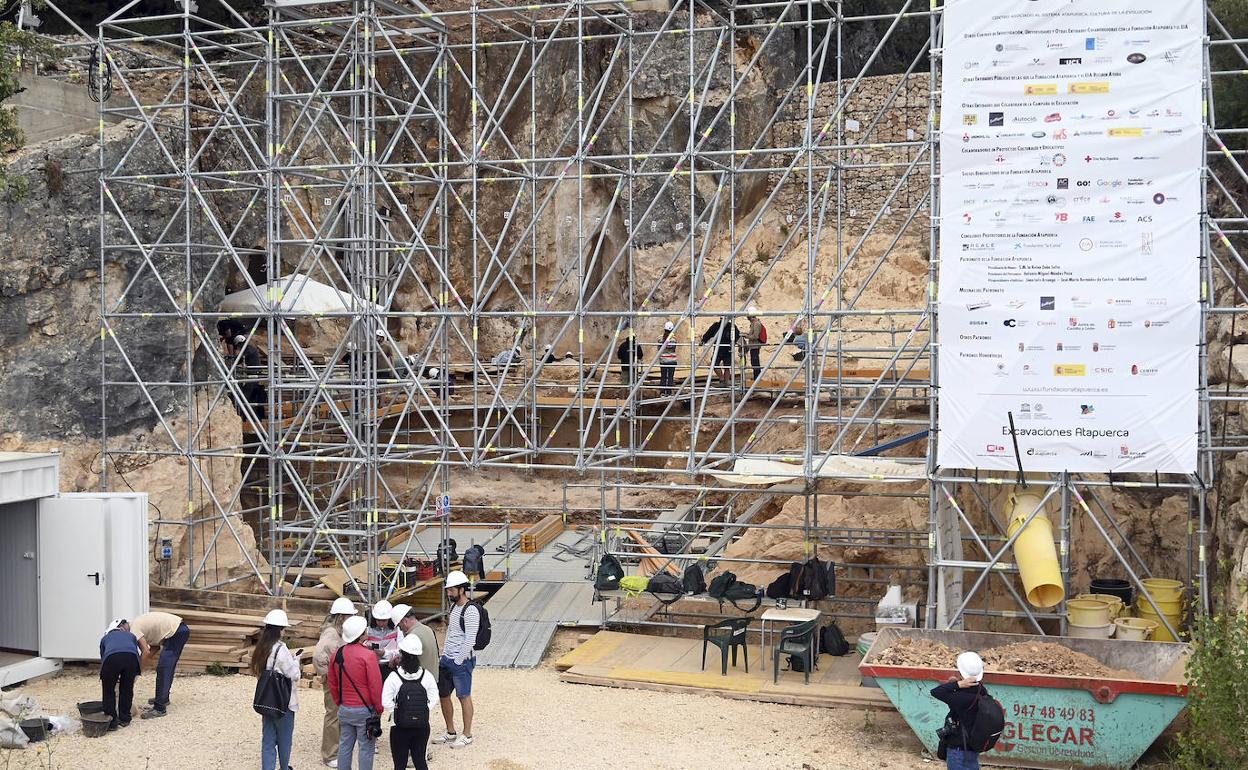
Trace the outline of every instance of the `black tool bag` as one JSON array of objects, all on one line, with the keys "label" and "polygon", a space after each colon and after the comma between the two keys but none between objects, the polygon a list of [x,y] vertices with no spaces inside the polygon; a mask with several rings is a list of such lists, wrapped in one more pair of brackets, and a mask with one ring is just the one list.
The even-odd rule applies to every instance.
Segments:
[{"label": "black tool bag", "polygon": [[735,573],[728,571],[723,571],[711,579],[707,592],[710,597],[718,600],[722,603],[726,598],[727,591],[731,585],[737,581]]},{"label": "black tool bag", "polygon": [[791,598],[790,594],[791,576],[789,572],[785,572],[768,584],[765,593],[766,597],[773,599],[786,599]]},{"label": "black tool bag", "polygon": [[762,601],[762,591],[755,585],[737,580],[734,580],[725,593],[724,599],[730,603],[737,609],[746,613],[750,613],[758,609]]},{"label": "black tool bag", "polygon": [[669,605],[682,598],[684,593],[682,580],[664,570],[657,573],[648,580],[647,590],[651,593],[661,602],[665,605]]},{"label": "black tool bag", "polygon": [[290,678],[274,669],[277,653],[283,645],[279,643],[274,646],[268,665],[258,678],[253,698],[253,709],[264,717],[276,719],[282,717],[289,709],[292,687],[292,682]]},{"label": "black tool bag", "polygon": [[848,654],[851,648],[838,625],[834,621],[820,629],[820,641],[819,648],[821,652],[835,656],[842,656]]}]

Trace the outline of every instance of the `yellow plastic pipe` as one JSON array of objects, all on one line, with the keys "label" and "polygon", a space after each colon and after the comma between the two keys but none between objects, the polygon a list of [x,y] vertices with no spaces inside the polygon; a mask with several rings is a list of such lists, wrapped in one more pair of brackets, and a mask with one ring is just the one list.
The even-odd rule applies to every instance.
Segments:
[{"label": "yellow plastic pipe", "polygon": [[[1037,607],[1044,608],[1057,606],[1066,594],[1053,538],[1052,525],[1045,512],[1041,511],[1030,522],[1014,543],[1014,554],[1028,602]],[[1041,503],[1042,495],[1016,487],[1009,494],[1006,512],[1009,521],[1008,533],[1011,537]]]}]

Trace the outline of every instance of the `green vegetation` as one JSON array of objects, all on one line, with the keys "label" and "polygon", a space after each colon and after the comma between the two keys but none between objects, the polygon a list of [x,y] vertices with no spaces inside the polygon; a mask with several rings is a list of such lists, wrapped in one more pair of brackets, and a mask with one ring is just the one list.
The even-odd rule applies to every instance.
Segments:
[{"label": "green vegetation", "polygon": [[1188,725],[1179,737],[1174,766],[1185,770],[1239,770],[1248,766],[1248,721],[1245,717],[1248,709],[1248,616],[1220,614],[1199,620],[1193,634],[1192,653],[1186,669],[1189,686]]}]

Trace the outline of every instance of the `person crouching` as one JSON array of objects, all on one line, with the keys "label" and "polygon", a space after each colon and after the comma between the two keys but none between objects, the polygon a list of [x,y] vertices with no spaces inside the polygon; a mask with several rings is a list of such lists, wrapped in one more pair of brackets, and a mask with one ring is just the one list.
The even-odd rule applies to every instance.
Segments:
[{"label": "person crouching", "polygon": [[400,656],[397,668],[387,677],[383,688],[382,705],[391,715],[390,747],[395,770],[403,770],[408,766],[409,756],[416,770],[427,770],[427,744],[430,734],[430,714],[439,702],[436,680],[433,674],[421,666],[420,659],[424,646],[414,634],[403,637],[399,645]]},{"label": "person crouching", "polygon": [[140,671],[140,652],[137,639],[130,631],[130,625],[124,618],[112,622],[100,642],[102,699],[105,713],[111,718],[109,729],[113,730],[130,725],[133,699],[133,684]]}]

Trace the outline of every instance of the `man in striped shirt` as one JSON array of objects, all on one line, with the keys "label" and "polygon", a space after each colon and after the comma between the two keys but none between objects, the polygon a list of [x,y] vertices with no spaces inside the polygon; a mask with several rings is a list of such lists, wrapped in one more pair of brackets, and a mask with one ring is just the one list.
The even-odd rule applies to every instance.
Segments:
[{"label": "man in striped shirt", "polygon": [[[464,572],[457,570],[448,574],[445,585],[447,596],[452,605],[447,621],[447,629],[439,665],[438,685],[441,709],[446,725],[446,733],[433,739],[432,743],[449,745],[453,748],[465,748],[473,742],[472,729],[473,707],[471,696],[472,675],[475,664],[475,643],[480,620],[480,613],[476,606],[469,603],[469,581]],[[457,696],[461,705],[463,724],[463,734],[456,734],[452,693]]]}]

